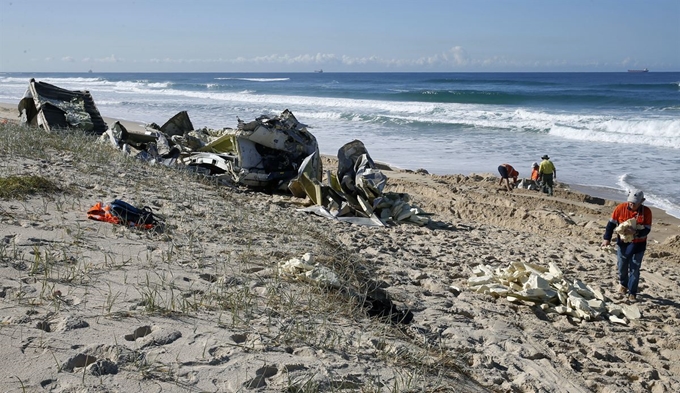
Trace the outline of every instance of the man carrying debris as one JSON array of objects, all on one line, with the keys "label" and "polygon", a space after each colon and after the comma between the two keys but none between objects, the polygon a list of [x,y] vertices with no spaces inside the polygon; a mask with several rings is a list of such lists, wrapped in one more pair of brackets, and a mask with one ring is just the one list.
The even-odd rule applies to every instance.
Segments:
[{"label": "man carrying debris", "polygon": [[651,230],[652,220],[652,211],[647,207],[642,205],[645,199],[642,191],[636,190],[631,190],[628,195],[627,202],[619,204],[614,210],[612,216],[607,225],[604,233],[602,247],[609,246],[614,233],[618,234],[617,245],[617,262],[619,286],[618,291],[622,294],[628,293],[628,301],[635,301],[638,290],[640,271],[643,256],[646,249],[647,236]]}]

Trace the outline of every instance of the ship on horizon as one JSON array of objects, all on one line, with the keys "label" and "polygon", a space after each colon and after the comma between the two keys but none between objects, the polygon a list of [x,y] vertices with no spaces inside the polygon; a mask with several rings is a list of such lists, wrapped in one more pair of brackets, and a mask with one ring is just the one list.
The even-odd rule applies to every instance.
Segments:
[{"label": "ship on horizon", "polygon": [[322,69],[318,69],[313,71],[316,73],[323,73],[323,70]]},{"label": "ship on horizon", "polygon": [[629,69],[628,72],[631,73],[645,73],[649,71],[647,68],[643,68],[645,69]]}]

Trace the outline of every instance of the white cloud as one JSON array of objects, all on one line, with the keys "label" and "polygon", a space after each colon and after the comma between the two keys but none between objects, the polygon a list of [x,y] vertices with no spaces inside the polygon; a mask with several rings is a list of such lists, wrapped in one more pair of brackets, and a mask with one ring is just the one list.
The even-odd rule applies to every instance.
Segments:
[{"label": "white cloud", "polygon": [[459,46],[455,46],[449,50],[449,52],[452,56],[452,60],[454,64],[459,65],[465,65],[469,63],[470,61],[467,53],[463,48]]},{"label": "white cloud", "polygon": [[[385,58],[378,56],[372,56],[358,57],[328,53],[305,54],[294,56],[286,54],[272,54],[247,58],[242,56],[231,58],[204,58],[184,59],[167,57],[132,61],[136,63],[169,64],[226,64],[246,66],[251,65],[263,66],[272,65],[311,67],[334,66],[350,68],[382,68],[401,69],[418,68],[441,69],[469,69],[473,67],[483,68],[506,67],[512,67],[516,68],[527,67],[535,68],[568,65],[564,60],[554,60],[537,62],[533,61],[524,62],[500,56],[490,56],[486,58],[472,58],[462,46],[454,46],[444,52],[413,59]],[[123,62],[124,60],[111,56],[94,60],[100,62]]]},{"label": "white cloud", "polygon": [[102,58],[98,58],[92,59],[96,62],[107,63],[116,63],[124,61],[123,59],[118,59],[114,56],[116,55],[112,55]]},{"label": "white cloud", "polygon": [[75,59],[74,58],[69,56],[66,56],[61,58],[61,61],[68,62],[75,62]]}]

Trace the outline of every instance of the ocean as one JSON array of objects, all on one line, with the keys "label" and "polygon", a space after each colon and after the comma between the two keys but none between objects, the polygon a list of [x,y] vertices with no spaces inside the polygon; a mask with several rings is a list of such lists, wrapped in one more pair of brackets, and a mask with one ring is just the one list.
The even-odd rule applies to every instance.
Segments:
[{"label": "ocean", "polygon": [[529,177],[531,165],[547,153],[557,168],[557,180],[592,195],[623,201],[628,189],[636,188],[644,191],[648,203],[680,218],[680,73],[347,73],[301,73],[0,73],[0,103],[19,103],[31,78],[72,90],[89,90],[103,116],[161,125],[179,111],[186,110],[195,128],[236,128],[238,118],[248,122],[261,115],[277,115],[287,108],[316,136],[322,154],[336,155],[342,144],[358,139],[364,143],[373,159],[406,169],[423,169],[436,174],[497,173],[498,164],[509,163],[520,172],[520,177]]}]

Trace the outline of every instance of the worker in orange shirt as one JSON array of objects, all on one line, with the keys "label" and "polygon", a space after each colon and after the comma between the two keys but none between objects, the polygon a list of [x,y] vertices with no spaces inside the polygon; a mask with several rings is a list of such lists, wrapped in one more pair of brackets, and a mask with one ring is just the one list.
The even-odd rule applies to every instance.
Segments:
[{"label": "worker in orange shirt", "polygon": [[539,177],[540,179],[539,168],[539,164],[536,162],[535,161],[532,165],[531,181],[532,180],[538,183]]},{"label": "worker in orange shirt", "polygon": [[619,285],[618,292],[624,294],[628,293],[628,300],[634,302],[637,296],[641,264],[647,244],[647,235],[651,232],[652,218],[652,211],[647,207],[642,205],[645,199],[642,191],[631,190],[628,195],[627,202],[619,204],[614,210],[605,230],[602,246],[609,246],[615,229],[620,224],[634,217],[636,225],[630,227],[627,234],[632,236],[632,240],[627,243],[619,236],[617,240],[617,264]]},{"label": "worker in orange shirt", "polygon": [[540,189],[540,177],[539,164],[535,161],[532,165],[531,179],[537,190]]}]

